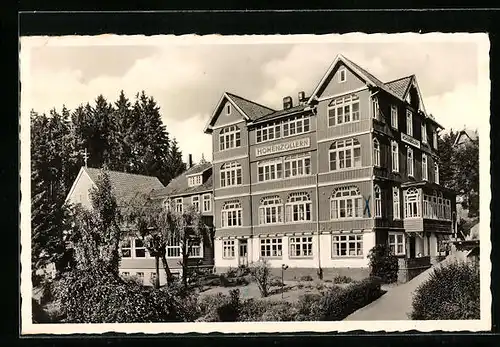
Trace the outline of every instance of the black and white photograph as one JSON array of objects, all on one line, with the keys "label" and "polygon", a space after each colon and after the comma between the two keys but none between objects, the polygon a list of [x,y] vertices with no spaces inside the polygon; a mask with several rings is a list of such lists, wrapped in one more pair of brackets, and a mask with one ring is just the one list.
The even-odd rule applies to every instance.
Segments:
[{"label": "black and white photograph", "polygon": [[490,111],[489,42],[487,34],[450,33],[332,34],[324,35],[174,35],[26,36],[20,38],[21,118],[21,254],[22,334],[55,334],[119,332],[153,333],[391,331],[475,331],[491,329],[490,260]]}]

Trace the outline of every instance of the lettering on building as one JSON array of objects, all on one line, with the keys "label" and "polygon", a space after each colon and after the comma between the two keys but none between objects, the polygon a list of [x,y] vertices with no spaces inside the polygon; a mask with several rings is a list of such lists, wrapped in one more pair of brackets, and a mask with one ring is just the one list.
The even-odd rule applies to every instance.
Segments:
[{"label": "lettering on building", "polygon": [[419,149],[420,149],[420,141],[419,141],[408,135],[404,133],[401,133],[401,140],[406,143],[411,145]]},{"label": "lettering on building", "polygon": [[270,155],[271,154],[303,148],[306,148],[310,146],[310,138],[305,138],[283,143],[266,146],[260,147],[256,149],[256,156]]}]

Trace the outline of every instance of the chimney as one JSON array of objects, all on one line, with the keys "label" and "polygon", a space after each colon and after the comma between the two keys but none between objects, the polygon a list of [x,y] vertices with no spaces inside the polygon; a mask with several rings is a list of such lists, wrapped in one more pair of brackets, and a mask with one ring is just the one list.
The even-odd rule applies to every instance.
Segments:
[{"label": "chimney", "polygon": [[193,165],[192,154],[189,154],[188,159],[188,168],[191,168]]},{"label": "chimney", "polygon": [[306,100],[305,101],[306,97],[305,99],[305,93],[304,91],[300,91],[298,94],[298,100],[299,104],[301,104],[305,102]]},{"label": "chimney", "polygon": [[288,109],[292,107],[293,106],[293,102],[291,97],[289,96],[287,96],[283,98],[283,109]]}]

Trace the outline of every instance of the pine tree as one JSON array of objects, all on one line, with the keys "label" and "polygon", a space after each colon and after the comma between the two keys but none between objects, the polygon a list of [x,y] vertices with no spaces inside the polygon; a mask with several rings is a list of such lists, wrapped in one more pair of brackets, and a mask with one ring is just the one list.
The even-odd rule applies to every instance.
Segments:
[{"label": "pine tree", "polygon": [[457,190],[457,185],[454,177],[456,168],[453,162],[454,150],[455,152],[454,143],[455,139],[457,135],[451,128],[450,132],[446,133],[442,136],[438,138],[438,148],[440,184],[450,189]]},{"label": "pine tree", "polygon": [[177,140],[174,138],[172,142],[170,150],[169,163],[170,163],[169,168],[170,169],[169,173],[171,178],[175,178],[186,170],[186,163],[182,161],[184,160],[182,158],[182,153],[178,146]]},{"label": "pine tree", "polygon": [[133,121],[132,116],[131,103],[125,95],[123,90],[122,90],[117,101],[115,103],[113,121],[115,122],[114,133],[113,155],[114,159],[110,168],[118,171],[129,172],[131,166],[132,148],[131,144],[133,140],[132,134],[133,132]]}]

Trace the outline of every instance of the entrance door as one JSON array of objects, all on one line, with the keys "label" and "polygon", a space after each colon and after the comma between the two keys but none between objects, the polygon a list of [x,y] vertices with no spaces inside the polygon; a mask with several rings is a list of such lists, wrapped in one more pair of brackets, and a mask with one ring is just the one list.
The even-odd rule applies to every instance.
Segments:
[{"label": "entrance door", "polygon": [[248,246],[247,239],[240,239],[239,242],[239,262],[238,262],[240,266],[247,266],[248,264],[248,249],[247,244]]},{"label": "entrance door", "polygon": [[411,235],[409,238],[409,258],[415,258],[415,235]]}]

